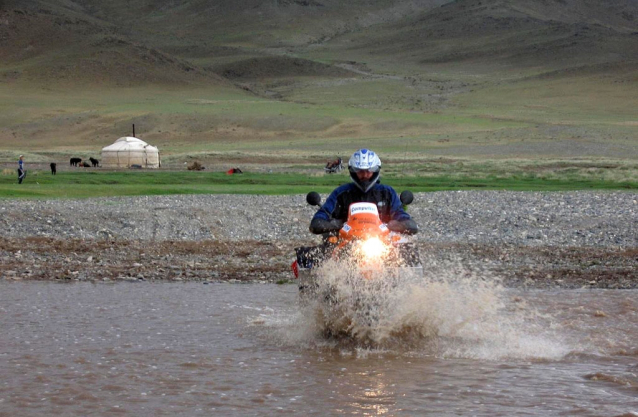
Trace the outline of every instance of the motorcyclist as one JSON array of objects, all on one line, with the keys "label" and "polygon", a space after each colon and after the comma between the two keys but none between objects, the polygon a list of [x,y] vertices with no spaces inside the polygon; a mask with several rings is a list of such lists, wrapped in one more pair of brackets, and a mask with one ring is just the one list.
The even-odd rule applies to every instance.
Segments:
[{"label": "motorcyclist", "polygon": [[377,205],[381,221],[387,224],[389,229],[396,232],[408,234],[414,234],[418,232],[418,227],[415,221],[406,213],[396,192],[391,186],[380,184],[380,176],[381,162],[376,153],[368,149],[358,149],[349,160],[348,167],[353,182],[342,185],[336,188],[316,213],[310,223],[310,231],[315,234],[323,234],[339,230],[347,219],[349,206],[353,203],[360,202],[371,202]]}]

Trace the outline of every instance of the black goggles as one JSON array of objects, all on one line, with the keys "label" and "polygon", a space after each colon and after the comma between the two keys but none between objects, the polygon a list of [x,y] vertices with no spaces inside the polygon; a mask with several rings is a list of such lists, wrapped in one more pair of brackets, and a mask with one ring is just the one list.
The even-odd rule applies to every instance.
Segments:
[{"label": "black goggles", "polygon": [[379,166],[374,166],[376,167],[366,168],[351,168],[355,173],[364,172],[370,172],[374,173],[378,172],[380,168]]}]

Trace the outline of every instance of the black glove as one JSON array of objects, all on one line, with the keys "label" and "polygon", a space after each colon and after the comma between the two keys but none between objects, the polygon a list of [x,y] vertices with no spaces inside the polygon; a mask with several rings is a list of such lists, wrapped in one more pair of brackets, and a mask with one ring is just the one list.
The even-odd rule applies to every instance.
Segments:
[{"label": "black glove", "polygon": [[386,224],[391,231],[395,232],[410,235],[416,234],[418,231],[418,226],[413,219],[408,219],[404,220],[392,220]]},{"label": "black glove", "polygon": [[319,218],[313,218],[310,225],[309,229],[311,233],[316,234],[322,234],[326,233],[333,232],[340,230],[343,225],[343,221],[336,219],[327,220]]}]

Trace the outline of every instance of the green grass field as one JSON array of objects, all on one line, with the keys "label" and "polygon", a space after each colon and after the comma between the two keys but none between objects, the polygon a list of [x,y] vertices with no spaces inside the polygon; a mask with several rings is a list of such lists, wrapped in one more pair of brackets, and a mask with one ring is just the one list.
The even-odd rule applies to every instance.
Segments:
[{"label": "green grass field", "polygon": [[[304,194],[312,190],[326,193],[350,179],[345,174],[319,176],[294,173],[249,173],[230,175],[224,173],[187,171],[183,172],[142,171],[120,172],[61,172],[54,176],[42,171],[34,171],[28,175],[24,183],[19,185],[14,175],[0,175],[0,198],[85,198],[119,196],[194,194],[264,194],[281,195]],[[480,178],[470,175],[401,176],[389,174],[383,178],[383,182],[392,186],[399,192],[407,189],[417,192],[449,190],[473,190],[559,191],[578,190],[638,190],[638,182],[588,179],[583,177],[566,179],[552,179],[540,177],[535,174],[520,174],[505,176],[490,175]]]}]

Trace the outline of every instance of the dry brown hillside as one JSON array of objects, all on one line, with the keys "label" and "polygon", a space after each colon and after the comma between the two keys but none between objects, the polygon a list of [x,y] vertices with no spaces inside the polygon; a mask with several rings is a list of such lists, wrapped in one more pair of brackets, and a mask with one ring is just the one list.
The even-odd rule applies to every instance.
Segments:
[{"label": "dry brown hillside", "polygon": [[638,2],[616,1],[606,2],[574,0],[524,2],[513,0],[492,1],[478,0],[459,0],[379,29],[367,31],[356,37],[358,48],[366,50],[374,50],[377,55],[392,56],[421,64],[450,63],[457,65],[470,65],[474,63],[491,63],[511,67],[536,67],[540,69],[577,68],[583,66],[636,61],[638,54]]},{"label": "dry brown hillside", "polygon": [[[0,0],[0,141],[7,150],[23,146],[67,152],[69,147],[97,149],[129,131],[134,122],[168,152],[187,149],[235,151],[237,143],[273,143],[274,148],[330,153],[337,142],[348,149],[372,139],[374,144],[403,154],[409,145],[426,152],[520,156],[516,145],[502,154],[501,145],[524,140],[528,155],[551,149],[550,156],[596,155],[610,147],[607,140],[619,141],[619,149],[633,149],[636,97],[638,93],[638,0],[233,0]],[[393,137],[412,138],[410,143],[393,144]],[[541,141],[537,148],[528,146],[529,141]]]},{"label": "dry brown hillside", "polygon": [[150,83],[183,85],[191,83],[219,81],[210,69],[233,78],[273,74],[285,76],[304,75],[339,75],[339,71],[271,57],[300,52],[310,58],[319,45],[323,56],[347,57],[350,53],[369,56],[374,60],[422,65],[446,63],[459,64],[482,63],[543,68],[549,71],[613,63],[633,62],[638,56],[638,1],[548,0],[531,2],[520,0],[405,0],[401,1],[267,0],[194,0],[189,2],[129,0],[52,0],[5,0],[0,11],[0,75],[4,81],[53,84],[76,83],[80,81],[118,86],[128,86]]},{"label": "dry brown hillside", "polygon": [[85,14],[66,10],[53,11],[46,8],[10,8],[6,7],[0,11],[0,77],[4,82],[21,84],[27,87],[42,86],[53,89],[89,85],[103,85],[117,87],[128,87],[146,84],[185,85],[196,83],[224,82],[211,71],[206,71],[175,55],[168,54],[151,46],[136,42],[121,34],[116,26]]}]

